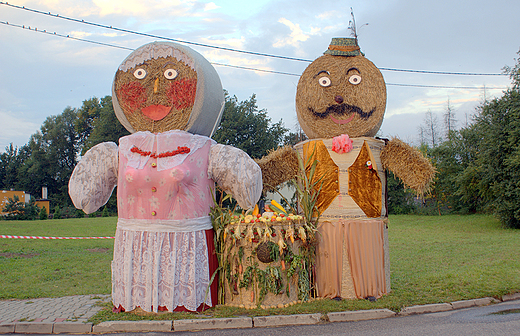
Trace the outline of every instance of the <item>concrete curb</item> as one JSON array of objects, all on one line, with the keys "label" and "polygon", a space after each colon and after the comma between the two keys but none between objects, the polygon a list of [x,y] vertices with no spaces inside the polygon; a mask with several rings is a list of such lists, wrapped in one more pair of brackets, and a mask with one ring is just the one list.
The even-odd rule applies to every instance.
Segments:
[{"label": "concrete curb", "polygon": [[70,322],[60,322],[58,323],[54,323],[53,329],[53,333],[55,334],[84,333],[88,333],[92,332],[93,327],[92,323]]},{"label": "concrete curb", "polygon": [[0,334],[5,334],[14,333],[15,331],[15,327],[16,323],[6,323],[4,324],[0,324]]},{"label": "concrete curb", "polygon": [[53,323],[35,322],[20,322],[15,324],[15,333],[19,333],[42,334],[49,334],[53,332]]},{"label": "concrete curb", "polygon": [[[500,301],[490,297],[486,297],[486,298],[475,299],[460,301],[450,302],[454,309],[458,309],[489,305],[492,303],[496,303],[500,302]],[[506,300],[501,300],[504,301]]]},{"label": "concrete curb", "polygon": [[503,301],[520,300],[520,293],[513,293],[515,294],[510,294],[502,296],[502,301]]},{"label": "concrete curb", "polygon": [[293,325],[308,325],[315,324],[319,323],[322,318],[322,313],[316,313],[314,314],[283,315],[263,316],[257,317],[253,317],[253,323],[254,327],[273,327]]},{"label": "concrete curb", "polygon": [[413,306],[405,307],[397,314],[401,316],[406,316],[410,315],[419,314],[429,313],[440,312],[448,311],[453,309],[453,306],[449,303],[442,303],[438,304],[434,304],[418,305]]},{"label": "concrete curb", "polygon": [[172,321],[170,320],[168,321],[110,321],[102,322],[92,327],[92,332],[95,333],[126,332],[157,332],[172,331]]},{"label": "concrete curb", "polygon": [[196,330],[219,329],[226,329],[249,328],[253,327],[252,319],[248,317],[243,317],[239,318],[225,318],[203,319],[177,320],[173,321],[173,331],[192,331]]},{"label": "concrete curb", "polygon": [[263,327],[274,327],[294,325],[306,325],[330,322],[351,322],[400,316],[407,316],[417,314],[440,312],[488,305],[494,303],[516,300],[520,300],[520,292],[503,296],[500,300],[490,297],[445,303],[420,305],[405,307],[398,313],[385,309],[379,309],[355,311],[333,312],[326,314],[317,313],[313,314],[281,315],[250,317],[199,319],[156,321],[108,321],[97,324],[76,322],[14,322],[0,323],[0,334],[22,333],[27,334],[74,334],[124,332],[154,332],[187,331],[218,329],[254,328]]},{"label": "concrete curb", "polygon": [[332,312],[327,314],[328,318],[330,322],[340,322],[357,321],[386,318],[395,316],[397,314],[391,310],[385,309],[376,309],[372,310],[351,311],[339,312]]}]

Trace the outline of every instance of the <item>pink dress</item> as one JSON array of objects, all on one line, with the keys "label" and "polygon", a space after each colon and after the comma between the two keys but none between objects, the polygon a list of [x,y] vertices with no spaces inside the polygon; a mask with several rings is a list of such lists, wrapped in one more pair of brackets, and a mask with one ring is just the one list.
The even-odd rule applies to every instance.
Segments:
[{"label": "pink dress", "polygon": [[[139,306],[146,311],[186,309],[192,311],[199,310],[204,303],[209,306],[216,304],[216,281],[209,287],[211,278],[217,266],[214,251],[212,226],[209,214],[216,182],[225,190],[233,195],[244,209],[253,207],[260,195],[262,189],[260,168],[243,152],[231,146],[219,145],[207,137],[177,130],[162,133],[138,132],[120,139],[119,149],[114,143],[102,143],[89,150],[76,168],[69,183],[69,193],[75,205],[88,213],[95,211],[109,199],[117,178],[118,218],[112,265],[112,297],[114,306],[121,310],[130,311]],[[189,147],[189,153],[175,153],[179,147]]]},{"label": "pink dress", "polygon": [[[208,177],[208,161],[212,139],[183,132],[172,137],[166,135],[157,137],[143,132],[138,133],[120,139],[119,162],[118,214],[119,218],[114,248],[114,259],[112,263],[112,294],[114,306],[130,310],[138,306],[147,311],[156,311],[160,307],[166,307],[170,312],[180,305],[193,312],[203,303],[210,279],[208,248],[205,230],[213,229],[208,214],[213,203],[212,192],[215,188],[213,180]],[[162,158],[153,158],[129,150],[136,147],[141,151],[153,152],[158,154],[168,152],[179,147],[191,148],[189,154],[179,154]],[[212,306],[211,294],[207,296],[206,305]]]}]

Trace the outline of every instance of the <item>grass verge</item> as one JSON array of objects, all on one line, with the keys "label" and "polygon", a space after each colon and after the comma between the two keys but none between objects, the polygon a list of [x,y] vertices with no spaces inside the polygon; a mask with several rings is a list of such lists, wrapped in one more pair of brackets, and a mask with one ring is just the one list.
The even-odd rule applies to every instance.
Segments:
[{"label": "grass verge", "polygon": [[[194,318],[293,314],[386,308],[397,311],[406,306],[422,304],[447,302],[492,296],[496,297],[520,291],[520,230],[504,229],[493,217],[485,215],[455,216],[403,216],[390,216],[389,233],[392,280],[392,292],[375,302],[360,300],[337,301],[331,300],[318,300],[281,309],[251,310],[220,306],[200,314],[184,313],[150,315],[112,314],[110,304],[90,320],[95,323],[111,320],[190,319]],[[110,294],[110,262],[112,258],[112,240],[81,240],[65,241],[0,239],[0,299],[47,297],[86,294]],[[58,236],[110,236],[114,234],[116,218],[86,218],[80,219],[22,222],[0,222],[0,234]]]},{"label": "grass verge", "polygon": [[[113,247],[113,239],[93,240],[50,240],[28,239],[0,239],[0,299],[20,299],[46,297],[58,297],[72,295],[97,294],[109,294],[111,289],[110,263],[112,259]],[[117,218],[112,217],[69,219],[36,221],[0,221],[0,235],[20,235],[66,237],[83,237],[114,236]]]}]

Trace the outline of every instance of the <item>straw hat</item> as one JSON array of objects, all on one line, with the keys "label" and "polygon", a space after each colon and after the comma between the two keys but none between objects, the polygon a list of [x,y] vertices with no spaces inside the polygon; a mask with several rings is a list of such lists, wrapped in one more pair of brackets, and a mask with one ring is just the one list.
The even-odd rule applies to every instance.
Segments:
[{"label": "straw hat", "polygon": [[129,55],[121,64],[116,73],[112,88],[114,109],[117,117],[124,127],[133,133],[137,131],[150,131],[156,133],[177,129],[200,135],[211,136],[219,123],[224,105],[224,98],[222,86],[217,72],[205,58],[190,48],[172,42],[153,42],[140,47]]},{"label": "straw hat", "polygon": [[331,42],[328,49],[323,53],[336,56],[356,56],[363,55],[361,52],[359,47],[355,38],[332,38]]},{"label": "straw hat", "polygon": [[382,123],[386,104],[386,86],[382,74],[372,62],[365,58],[359,49],[356,39],[350,38],[334,38],[324,56],[319,57],[307,67],[300,78],[297,89],[296,100],[297,116],[301,127],[310,139],[319,138],[330,138],[347,133],[350,137],[375,136]]}]

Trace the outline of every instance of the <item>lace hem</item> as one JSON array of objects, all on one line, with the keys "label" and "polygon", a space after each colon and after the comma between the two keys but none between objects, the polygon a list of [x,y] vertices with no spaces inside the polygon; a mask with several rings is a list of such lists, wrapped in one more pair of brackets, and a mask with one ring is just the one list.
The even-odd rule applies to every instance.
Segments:
[{"label": "lace hem", "polygon": [[146,311],[157,311],[159,306],[166,307],[170,312],[180,305],[189,310],[195,311],[204,301],[208,306],[212,306],[211,297],[209,290],[209,271],[208,250],[205,231],[187,232],[171,232],[131,231],[118,228],[116,232],[114,251],[114,259],[112,263],[112,297],[114,306],[122,306],[127,312],[139,306]]}]

